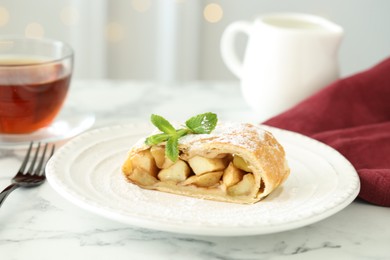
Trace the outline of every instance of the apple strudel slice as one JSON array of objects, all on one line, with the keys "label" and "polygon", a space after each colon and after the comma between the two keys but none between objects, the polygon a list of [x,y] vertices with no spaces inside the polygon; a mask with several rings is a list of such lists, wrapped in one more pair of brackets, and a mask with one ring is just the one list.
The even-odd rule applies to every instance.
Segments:
[{"label": "apple strudel slice", "polygon": [[283,148],[270,132],[264,130],[259,126],[241,123],[218,124],[211,134],[192,134],[181,137],[178,142],[179,154],[178,159],[174,162],[165,155],[165,142],[150,146],[145,144],[144,139],[139,142],[130,150],[122,168],[123,173],[128,181],[146,189],[155,190],[204,199],[236,203],[251,204],[259,201],[273,191],[285,181],[290,171],[285,156],[285,152]]}]

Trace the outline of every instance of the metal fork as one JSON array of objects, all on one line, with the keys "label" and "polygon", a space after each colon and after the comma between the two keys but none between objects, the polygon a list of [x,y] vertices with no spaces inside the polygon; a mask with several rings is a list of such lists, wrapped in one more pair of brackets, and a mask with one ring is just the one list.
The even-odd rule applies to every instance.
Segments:
[{"label": "metal fork", "polygon": [[[55,146],[53,144],[50,153],[47,157],[46,154],[48,146],[47,142],[44,146],[40,159],[38,158],[41,146],[39,142],[35,152],[36,153],[32,156],[32,160],[29,165],[30,156],[33,145],[33,142],[31,142],[27,152],[20,168],[17,173],[13,178],[11,184],[0,193],[0,207],[9,194],[14,190],[19,187],[32,187],[37,186],[41,184],[45,181],[45,167],[47,162],[54,153]],[[37,158],[39,163],[36,166]],[[26,169],[29,164],[27,171]]]}]

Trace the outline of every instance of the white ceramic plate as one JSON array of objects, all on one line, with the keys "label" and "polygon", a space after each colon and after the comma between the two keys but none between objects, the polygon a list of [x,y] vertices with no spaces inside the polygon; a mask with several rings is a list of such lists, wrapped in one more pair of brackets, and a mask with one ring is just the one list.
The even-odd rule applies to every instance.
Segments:
[{"label": "white ceramic plate", "polygon": [[115,126],[89,131],[73,139],[58,150],[47,166],[48,181],[57,192],[75,204],[104,217],[139,227],[179,233],[219,236],[231,236],[264,234],[288,230],[311,224],[330,216],[341,210],[353,201],[359,191],[360,185],[358,176],[351,164],[334,149],[310,138],[288,131],[267,127],[276,137],[285,148],[291,170],[291,174],[285,183],[264,200],[252,205],[241,205],[203,200],[155,191],[144,190],[135,185],[126,182],[121,173],[120,168],[130,147],[139,139],[149,134],[154,129],[149,125],[136,124],[132,125]]}]

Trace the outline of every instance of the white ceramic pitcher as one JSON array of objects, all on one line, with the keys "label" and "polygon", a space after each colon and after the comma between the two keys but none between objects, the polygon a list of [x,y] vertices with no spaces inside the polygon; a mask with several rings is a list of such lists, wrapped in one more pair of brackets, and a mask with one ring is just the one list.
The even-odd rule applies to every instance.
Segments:
[{"label": "white ceramic pitcher", "polygon": [[[242,94],[248,103],[258,114],[261,120],[265,120],[289,108],[326,85],[338,78],[339,73],[337,55],[343,32],[341,27],[323,18],[314,15],[291,13],[277,13],[257,17],[253,22],[239,21],[230,24],[223,33],[221,41],[221,54],[226,65],[241,81]],[[248,41],[242,63],[238,57],[234,47],[235,37],[239,32],[247,34]]]}]

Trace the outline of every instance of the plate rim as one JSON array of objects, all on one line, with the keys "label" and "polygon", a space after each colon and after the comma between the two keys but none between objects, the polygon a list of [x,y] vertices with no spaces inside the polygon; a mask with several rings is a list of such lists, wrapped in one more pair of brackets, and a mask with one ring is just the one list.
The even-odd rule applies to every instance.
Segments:
[{"label": "plate rim", "polygon": [[[276,132],[301,138],[311,145],[316,145],[342,160],[345,167],[349,168],[351,176],[355,181],[353,190],[350,186],[349,194],[343,200],[332,207],[328,208],[317,214],[313,214],[306,218],[282,224],[256,227],[250,226],[243,226],[226,229],[222,229],[218,226],[209,226],[205,227],[197,226],[182,226],[178,227],[179,224],[165,223],[161,227],[161,222],[144,219],[140,219],[136,216],[125,215],[118,211],[112,211],[112,207],[86,199],[80,194],[71,190],[64,182],[53,173],[55,165],[59,156],[66,148],[76,144],[85,138],[90,137],[102,132],[109,132],[115,129],[127,129],[136,127],[141,128],[153,129],[150,124],[137,122],[138,123],[131,123],[108,126],[98,128],[87,131],[72,139],[58,150],[50,160],[46,167],[47,177],[49,183],[56,192],[72,203],[83,209],[103,217],[136,227],[183,234],[214,236],[236,236],[259,235],[268,234],[291,230],[312,224],[322,220],[340,211],[349,205],[357,196],[360,190],[360,181],[357,172],[351,163],[338,151],[322,142],[296,132],[265,125],[260,125],[265,129],[275,133]],[[130,136],[135,134],[129,134]]]}]

